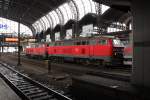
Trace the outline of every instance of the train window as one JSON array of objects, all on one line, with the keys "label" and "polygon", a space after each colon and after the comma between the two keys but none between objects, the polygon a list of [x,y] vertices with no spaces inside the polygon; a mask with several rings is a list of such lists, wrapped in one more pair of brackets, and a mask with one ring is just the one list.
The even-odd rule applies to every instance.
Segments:
[{"label": "train window", "polygon": [[81,45],[81,44],[80,40],[79,42],[76,42],[76,45]]},{"label": "train window", "polygon": [[96,40],[92,39],[94,40],[90,40],[89,43],[89,44],[93,45],[96,44]]},{"label": "train window", "polygon": [[61,46],[64,46],[64,42],[63,43],[62,41]]},{"label": "train window", "polygon": [[59,45],[60,46],[63,44],[60,42]]},{"label": "train window", "polygon": [[87,41],[87,45],[89,45],[89,41]]},{"label": "train window", "polygon": [[46,44],[42,44],[42,47],[48,46]]},{"label": "train window", "polygon": [[100,39],[99,44],[103,45],[107,44],[107,40],[101,40]]},{"label": "train window", "polygon": [[86,45],[86,41],[82,41],[82,45]]},{"label": "train window", "polygon": [[67,46],[67,42],[64,42],[63,45],[66,46]]},{"label": "train window", "polygon": [[68,41],[64,42],[64,45],[67,46],[73,45],[72,41]]},{"label": "train window", "polygon": [[113,39],[113,45],[116,46],[124,46],[124,44],[118,39]]},{"label": "train window", "polygon": [[61,44],[58,42],[57,45],[58,46]]},{"label": "train window", "polygon": [[54,43],[49,43],[48,46],[54,46]]},{"label": "train window", "polygon": [[56,41],[55,46],[58,46],[58,43]]}]

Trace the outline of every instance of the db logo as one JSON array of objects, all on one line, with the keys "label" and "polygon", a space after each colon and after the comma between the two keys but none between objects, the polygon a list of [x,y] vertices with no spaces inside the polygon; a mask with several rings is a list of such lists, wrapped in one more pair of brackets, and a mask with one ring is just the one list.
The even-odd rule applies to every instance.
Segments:
[{"label": "db logo", "polygon": [[75,48],[75,52],[79,52],[79,49],[77,48]]}]

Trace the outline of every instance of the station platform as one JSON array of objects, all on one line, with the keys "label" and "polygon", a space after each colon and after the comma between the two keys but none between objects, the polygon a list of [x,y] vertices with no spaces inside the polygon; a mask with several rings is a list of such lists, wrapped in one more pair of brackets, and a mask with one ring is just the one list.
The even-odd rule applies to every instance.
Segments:
[{"label": "station platform", "polygon": [[141,89],[135,86],[134,86],[129,82],[116,80],[108,78],[101,77],[97,76],[89,75],[84,75],[80,77],[73,77],[72,86],[72,91],[74,95],[79,99],[76,100],[83,100],[83,97],[86,100],[93,100],[91,99],[98,100],[102,99],[115,100],[150,100],[149,94],[146,93],[149,93],[148,89],[141,88]]},{"label": "station platform", "polygon": [[8,86],[2,78],[0,78],[0,100],[21,100],[19,96]]}]

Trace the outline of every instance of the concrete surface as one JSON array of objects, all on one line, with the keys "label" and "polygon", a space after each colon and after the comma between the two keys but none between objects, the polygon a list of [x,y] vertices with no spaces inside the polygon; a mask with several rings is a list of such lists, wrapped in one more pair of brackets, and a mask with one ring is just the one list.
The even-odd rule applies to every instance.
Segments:
[{"label": "concrete surface", "polygon": [[0,100],[21,100],[19,97],[8,85],[0,78]]}]

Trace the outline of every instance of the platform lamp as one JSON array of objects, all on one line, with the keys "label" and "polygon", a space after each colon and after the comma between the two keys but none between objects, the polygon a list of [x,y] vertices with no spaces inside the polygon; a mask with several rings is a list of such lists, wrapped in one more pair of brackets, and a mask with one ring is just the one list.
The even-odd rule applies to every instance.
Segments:
[{"label": "platform lamp", "polygon": [[20,24],[21,18],[19,18],[18,25],[18,61],[17,66],[21,66],[21,61],[20,54],[21,50],[20,41]]}]

